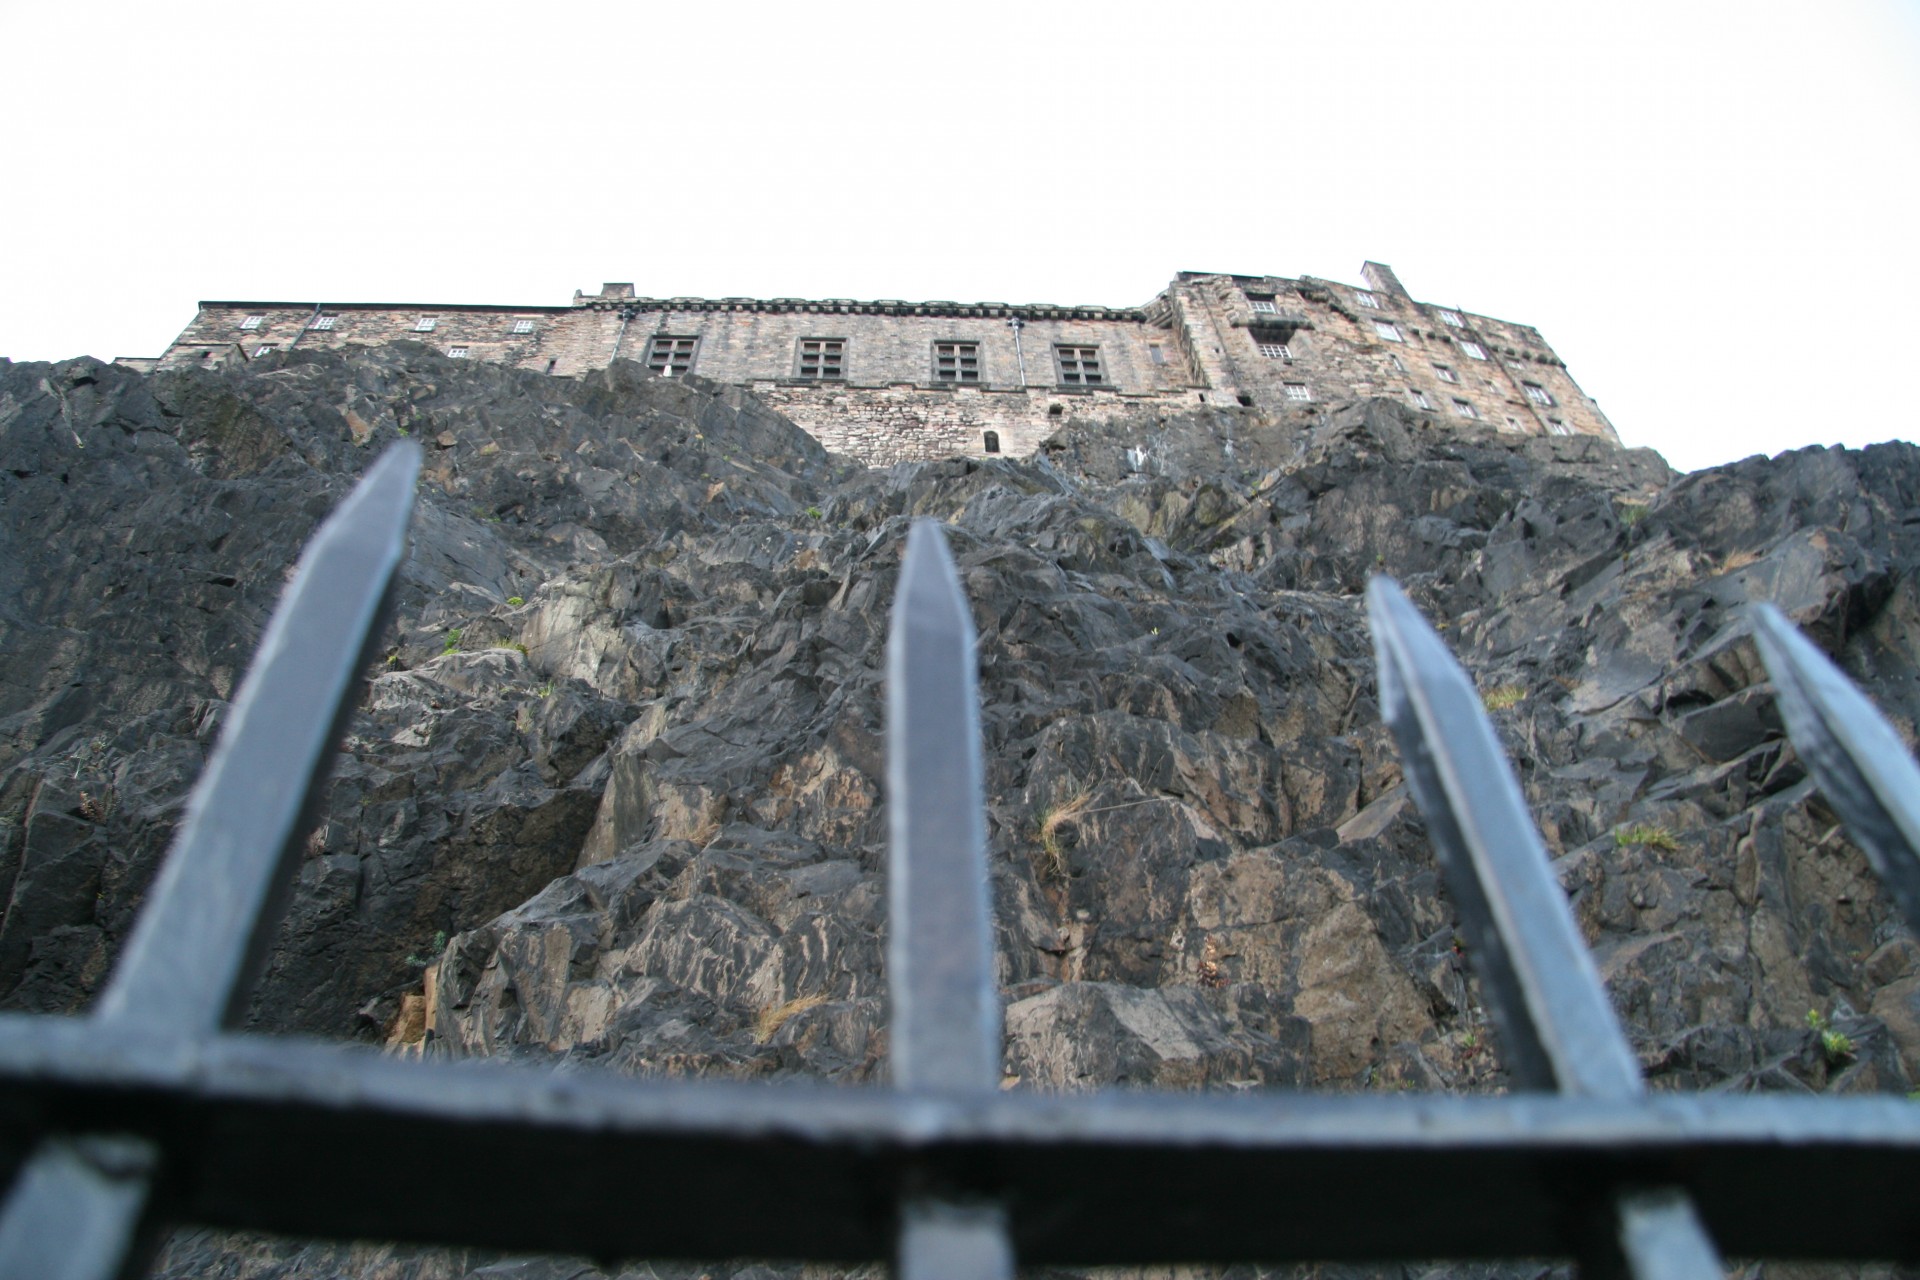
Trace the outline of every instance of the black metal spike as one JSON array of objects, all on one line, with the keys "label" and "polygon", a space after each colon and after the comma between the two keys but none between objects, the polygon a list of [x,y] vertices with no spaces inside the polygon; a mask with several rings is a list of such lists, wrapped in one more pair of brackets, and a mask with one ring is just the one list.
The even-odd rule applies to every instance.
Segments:
[{"label": "black metal spike", "polygon": [[[974,629],[954,565],[937,522],[918,520],[910,530],[892,611],[887,665],[888,801],[890,818],[889,919],[890,1066],[896,1088],[984,1093],[998,1090],[1003,1052],[1001,1014],[993,971]],[[912,1188],[902,1200],[895,1267],[902,1280],[1004,1280],[1012,1274],[1013,1258],[1001,1209],[956,1196],[954,1188]]]},{"label": "black metal spike", "polygon": [[1920,772],[1904,742],[1878,710],[1827,657],[1769,603],[1754,606],[1755,639],[1775,687],[1778,704],[1796,752],[1885,885],[1910,926],[1920,930]]},{"label": "black metal spike", "polygon": [[[1645,1086],[1629,1043],[1615,1015],[1476,687],[1393,580],[1377,575],[1368,586],[1368,611],[1376,649],[1381,709],[1399,747],[1410,789],[1421,810],[1469,936],[1470,956],[1492,996],[1493,1012],[1515,1075],[1527,1084],[1571,1095],[1623,1100],[1642,1096]],[[1610,1195],[1601,1242],[1588,1261],[1591,1269],[1608,1270],[1621,1259],[1638,1280],[1705,1280],[1722,1275],[1716,1250],[1686,1196],[1662,1191],[1661,1196]]]},{"label": "black metal spike", "polygon": [[[403,556],[421,450],[409,442],[390,448],[315,534],[268,624],[177,837],[90,1021],[109,1029],[136,1028],[180,1045],[204,1040],[239,1017],[285,904],[306,823],[354,704],[356,685],[382,621],[390,586]],[[0,1280],[107,1280],[138,1260],[151,1229],[142,1227],[157,1150],[146,1140],[83,1135],[49,1137],[36,1148],[0,1208]]]},{"label": "black metal spike", "polygon": [[210,1034],[240,1016],[284,905],[310,805],[329,768],[370,645],[376,644],[390,581],[401,563],[421,454],[417,445],[405,441],[388,450],[314,536],[269,623],[188,807],[187,815],[93,1016],[138,1023],[187,1037]]}]

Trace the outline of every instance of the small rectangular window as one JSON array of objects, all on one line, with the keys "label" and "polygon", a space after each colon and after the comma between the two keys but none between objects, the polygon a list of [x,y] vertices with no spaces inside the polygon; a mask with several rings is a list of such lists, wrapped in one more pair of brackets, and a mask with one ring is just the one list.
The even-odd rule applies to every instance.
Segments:
[{"label": "small rectangular window", "polygon": [[1286,361],[1290,361],[1293,357],[1290,347],[1285,343],[1262,342],[1257,344],[1257,348],[1260,354],[1268,358]]},{"label": "small rectangular window", "polygon": [[650,338],[645,358],[646,365],[652,371],[663,376],[683,375],[689,372],[693,363],[698,340],[695,336],[656,335]]},{"label": "small rectangular window", "polygon": [[329,330],[334,329],[337,317],[329,315],[320,315],[313,318],[310,323],[309,328],[315,330]]},{"label": "small rectangular window", "polygon": [[512,327],[512,333],[518,335],[532,334],[535,330],[535,321],[523,318],[514,320]]},{"label": "small rectangular window", "polygon": [[1573,430],[1566,422],[1556,419],[1548,419],[1549,430],[1555,435],[1568,435],[1573,434]]},{"label": "small rectangular window", "polygon": [[1442,309],[1439,313],[1440,317],[1445,324],[1452,327],[1464,327],[1464,322],[1460,314],[1454,311]]},{"label": "small rectangular window", "polygon": [[1396,325],[1385,321],[1377,320],[1373,322],[1377,333],[1384,340],[1397,343],[1402,342],[1403,338]]},{"label": "small rectangular window", "polygon": [[429,316],[422,316],[416,322],[414,332],[432,332],[437,326],[437,319]]},{"label": "small rectangular window", "polygon": [[1104,377],[1099,360],[1098,348],[1090,346],[1057,346],[1054,348],[1060,384],[1064,386],[1091,386],[1104,385]]},{"label": "small rectangular window", "polygon": [[1247,297],[1252,311],[1259,313],[1277,313],[1277,307],[1275,295],[1269,294],[1247,293]]},{"label": "small rectangular window", "polygon": [[976,383],[981,381],[981,366],[978,342],[937,342],[933,344],[934,360],[934,381]]},{"label": "small rectangular window", "polygon": [[1505,421],[1507,429],[1516,432],[1520,432],[1524,430],[1523,425],[1519,419],[1512,416],[1506,416]]},{"label": "small rectangular window", "polygon": [[1313,399],[1310,387],[1306,384],[1289,382],[1285,384],[1285,393],[1288,400],[1295,401],[1309,401]]},{"label": "small rectangular window", "polygon": [[1523,388],[1528,399],[1537,404],[1544,406],[1552,406],[1555,402],[1551,394],[1543,387],[1537,384],[1529,383],[1523,383]]},{"label": "small rectangular window", "polygon": [[1469,402],[1461,399],[1452,400],[1453,411],[1456,415],[1471,419],[1479,417],[1476,411]]},{"label": "small rectangular window", "polygon": [[469,358],[469,348],[465,346],[454,346],[449,348],[448,355],[451,358],[460,359]]},{"label": "small rectangular window", "polygon": [[1158,365],[1166,365],[1166,358],[1164,348],[1160,343],[1149,344],[1149,352],[1151,363]]},{"label": "small rectangular window", "polygon": [[275,344],[264,344],[259,346],[255,349],[253,354],[255,358],[263,356],[277,348]]},{"label": "small rectangular window", "polygon": [[1487,355],[1484,349],[1476,343],[1463,341],[1459,344],[1464,353],[1474,360],[1487,360]]},{"label": "small rectangular window", "polygon": [[806,338],[799,341],[797,376],[806,379],[829,380],[842,378],[844,374],[844,359],[845,339]]},{"label": "small rectangular window", "polygon": [[244,330],[258,330],[265,321],[265,316],[261,314],[246,315],[240,322],[239,327]]},{"label": "small rectangular window", "polygon": [[1425,393],[1417,389],[1409,389],[1410,396],[1417,407],[1423,410],[1431,410],[1434,406]]},{"label": "small rectangular window", "polygon": [[1454,370],[1447,366],[1434,364],[1433,367],[1437,376],[1444,382],[1453,383],[1458,383],[1459,379]]},{"label": "small rectangular window", "polygon": [[1407,367],[1398,356],[1393,355],[1389,355],[1389,359],[1394,369],[1398,372],[1404,374],[1408,372]]},{"label": "small rectangular window", "polygon": [[1365,291],[1356,291],[1354,297],[1361,306],[1372,309],[1380,309],[1380,302],[1375,294]]}]

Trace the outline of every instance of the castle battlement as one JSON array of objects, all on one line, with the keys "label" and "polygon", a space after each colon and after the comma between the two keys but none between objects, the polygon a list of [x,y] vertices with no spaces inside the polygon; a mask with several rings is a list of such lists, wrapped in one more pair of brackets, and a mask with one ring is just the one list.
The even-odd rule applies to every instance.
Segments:
[{"label": "castle battlement", "polygon": [[1100,419],[1149,407],[1174,411],[1208,405],[1236,405],[1283,415],[1310,414],[1318,402],[1372,396],[1392,397],[1444,420],[1475,421],[1516,433],[1617,435],[1532,326],[1412,300],[1389,267],[1367,262],[1361,287],[1326,281],[1183,271],[1144,307],[795,298],[647,298],[616,282],[561,306],[203,301],[193,321],[156,361],[130,362],[164,368],[264,358],[288,349],[421,341],[455,358],[481,359],[571,377],[628,358],[665,377],[691,374],[750,389],[834,449],[876,463],[987,453],[1029,454],[1068,417]]}]

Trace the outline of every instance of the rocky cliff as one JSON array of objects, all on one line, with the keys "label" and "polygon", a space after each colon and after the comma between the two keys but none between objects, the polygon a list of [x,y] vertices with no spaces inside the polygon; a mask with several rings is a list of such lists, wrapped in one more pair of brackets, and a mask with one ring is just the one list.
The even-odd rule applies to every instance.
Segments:
[{"label": "rocky cliff", "polygon": [[[429,454],[390,646],[370,678],[252,1018],[257,1030],[383,1040],[400,1053],[488,1055],[631,1073],[878,1080],[885,1075],[881,648],[909,518],[944,520],[979,630],[998,971],[1007,1002],[1007,1088],[1499,1089],[1505,1076],[1447,899],[1379,715],[1359,592],[1374,571],[1398,576],[1477,677],[1647,1075],[1658,1088],[1909,1091],[1920,1074],[1920,953],[1785,743],[1740,606],[1774,600],[1861,680],[1910,740],[1920,709],[1920,450],[1810,450],[1676,478],[1655,455],[1583,438],[1519,438],[1434,421],[1382,400],[1277,420],[1238,410],[1065,428],[1031,461],[956,461],[871,471],[833,456],[746,394],[621,364],[578,380],[546,378],[397,345],[372,352],[281,354],[239,369],[142,375],[89,361],[0,367],[0,989],[13,1009],[81,1010],[113,959],[299,543],[385,442],[411,434]],[[168,1276],[588,1276],[585,1264],[182,1232],[160,1264]],[[773,1275],[763,1268],[661,1266],[623,1276]],[[1823,1050],[1810,1010],[1848,1038],[1847,1053]]]}]

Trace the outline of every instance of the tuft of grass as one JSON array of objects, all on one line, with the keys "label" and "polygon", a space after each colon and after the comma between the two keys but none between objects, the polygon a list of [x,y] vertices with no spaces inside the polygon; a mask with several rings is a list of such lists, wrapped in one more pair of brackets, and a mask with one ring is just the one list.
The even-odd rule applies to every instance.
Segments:
[{"label": "tuft of grass", "polygon": [[808,517],[817,521],[824,518],[824,514],[820,508],[816,506],[810,506],[805,510]]},{"label": "tuft of grass", "polygon": [[1823,1057],[1829,1066],[1837,1065],[1853,1056],[1854,1046],[1849,1036],[1832,1028],[1827,1018],[1816,1009],[1809,1009],[1806,1020],[1808,1025],[1818,1038],[1819,1047]]},{"label": "tuft of grass", "polygon": [[444,929],[436,931],[431,945],[426,954],[411,954],[406,957],[406,963],[415,968],[424,968],[437,961],[444,950],[449,936]]},{"label": "tuft of grass", "polygon": [[1483,692],[1483,704],[1488,712],[1498,712],[1515,706],[1526,697],[1526,690],[1518,685],[1508,684],[1494,687]]},{"label": "tuft of grass", "polygon": [[816,994],[794,998],[780,1004],[761,1009],[756,1015],[753,1036],[755,1043],[764,1045],[768,1043],[785,1023],[798,1014],[826,1003],[825,995]]},{"label": "tuft of grass", "polygon": [[516,595],[507,598],[506,603],[509,607],[521,607],[525,602],[522,597]]},{"label": "tuft of grass", "polygon": [[1645,504],[1625,503],[1619,506],[1617,514],[1622,525],[1630,528],[1641,522],[1647,516],[1648,508]]},{"label": "tuft of grass", "polygon": [[1091,800],[1091,792],[1081,792],[1062,804],[1054,806],[1044,813],[1038,827],[1039,842],[1046,856],[1049,869],[1059,876],[1066,873],[1066,856],[1058,836],[1061,827],[1072,821],[1086,810]]},{"label": "tuft of grass", "polygon": [[530,656],[527,647],[524,643],[517,640],[510,640],[505,642],[504,647],[514,650],[525,656]]},{"label": "tuft of grass", "polygon": [[442,656],[460,651],[460,644],[463,633],[461,629],[456,628],[448,631],[445,638]]},{"label": "tuft of grass", "polygon": [[1622,848],[1635,846],[1670,852],[1680,849],[1678,838],[1671,828],[1659,824],[1639,823],[1615,828],[1614,837],[1616,846]]}]

